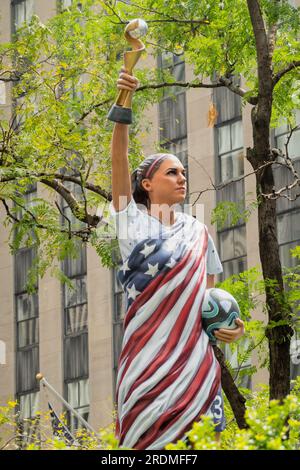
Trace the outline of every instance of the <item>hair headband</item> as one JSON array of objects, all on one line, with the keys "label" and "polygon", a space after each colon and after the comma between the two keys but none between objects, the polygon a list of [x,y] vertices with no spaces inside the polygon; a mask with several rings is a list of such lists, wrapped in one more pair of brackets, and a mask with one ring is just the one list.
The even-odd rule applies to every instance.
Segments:
[{"label": "hair headband", "polygon": [[165,156],[165,154],[163,154],[161,155],[154,160],[150,166],[145,176],[145,178],[148,178],[156,162]]}]

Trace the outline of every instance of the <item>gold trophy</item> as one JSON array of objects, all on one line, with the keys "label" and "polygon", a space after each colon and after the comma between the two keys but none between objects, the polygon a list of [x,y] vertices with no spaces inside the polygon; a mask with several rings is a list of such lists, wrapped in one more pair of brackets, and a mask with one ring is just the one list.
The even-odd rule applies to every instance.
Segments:
[{"label": "gold trophy", "polygon": [[[132,50],[124,52],[124,65],[128,74],[132,74],[132,70],[138,61],[142,53],[145,49],[145,45],[141,42],[139,38],[145,35],[148,29],[147,23],[141,19],[134,19],[127,24],[124,34],[126,39],[132,47]],[[132,92],[128,90],[120,90],[115,103],[111,108],[107,117],[109,120],[125,124],[132,124],[132,111],[131,107],[132,101]]]}]

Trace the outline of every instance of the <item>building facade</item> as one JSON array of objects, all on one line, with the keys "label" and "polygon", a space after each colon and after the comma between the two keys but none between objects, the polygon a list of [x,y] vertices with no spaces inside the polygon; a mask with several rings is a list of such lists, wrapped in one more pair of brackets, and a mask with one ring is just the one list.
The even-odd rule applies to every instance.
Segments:
[{"label": "building facade", "polygon": [[[34,377],[40,370],[57,391],[96,429],[112,422],[117,365],[122,339],[122,321],[124,314],[124,295],[117,280],[115,271],[102,267],[92,246],[77,246],[80,254],[77,260],[66,259],[62,267],[76,289],[70,290],[48,274],[39,281],[36,295],[29,295],[24,290],[24,283],[34,259],[34,252],[23,247],[12,257],[7,241],[8,230],[0,225],[0,339],[5,346],[5,360],[0,366],[0,398],[1,404],[12,398],[18,399],[23,418],[32,418],[37,410],[46,410],[48,398]],[[188,191],[187,202],[193,204],[199,192],[209,186],[209,178],[218,183],[232,182],[220,191],[205,191],[200,198],[204,208],[204,221],[213,237],[220,255],[224,270],[218,281],[253,266],[259,266],[257,215],[255,210],[246,224],[242,219],[235,226],[215,227],[210,222],[211,212],[219,201],[240,202],[245,208],[255,196],[255,180],[253,175],[244,180],[240,177],[252,170],[245,157],[245,149],[253,144],[249,104],[242,108],[241,99],[224,88],[183,89],[179,88],[165,91],[160,103],[147,109],[144,116],[151,124],[152,131],[142,140],[145,154],[154,153],[157,142],[180,158],[188,174]],[[1,42],[10,41],[13,30],[35,12],[44,22],[58,11],[58,7],[68,7],[73,0],[62,0],[62,4],[56,0],[2,0],[0,6]],[[291,204],[285,199],[278,202],[278,233],[283,266],[291,266],[292,260],[288,250],[300,243],[300,200]],[[184,57],[166,53],[160,56],[156,64],[152,58],[153,65],[172,72],[177,80],[189,80],[193,78],[192,70],[185,65]],[[10,86],[0,81],[0,108],[3,116],[9,118],[11,111]],[[300,130],[295,133],[290,148],[290,157],[295,161],[296,169],[300,170]],[[283,147],[288,128],[283,126],[272,133],[273,146]],[[288,180],[288,175],[279,165],[276,169],[276,181],[283,186]],[[212,103],[218,112],[215,124],[209,127],[208,111]],[[267,380],[267,372],[259,371],[249,386]],[[28,191],[28,205],[33,194],[43,196],[43,188],[38,185]],[[69,423],[72,429],[79,426],[75,419],[69,415]],[[292,369],[293,377],[300,373],[299,366]],[[256,318],[264,319],[262,312],[256,311]],[[69,209],[62,202],[61,210],[66,213]],[[243,86],[243,76],[234,78]],[[60,412],[62,405],[54,400],[54,404]],[[1,205],[0,214],[2,220],[5,214]],[[300,111],[296,110],[298,120],[300,124]],[[239,366],[232,357],[234,368]]]}]

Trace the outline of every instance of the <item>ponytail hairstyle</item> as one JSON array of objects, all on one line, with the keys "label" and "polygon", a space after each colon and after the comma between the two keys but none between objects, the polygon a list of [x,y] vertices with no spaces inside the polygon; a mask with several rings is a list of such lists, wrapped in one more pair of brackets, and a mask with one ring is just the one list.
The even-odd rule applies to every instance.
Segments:
[{"label": "ponytail hairstyle", "polygon": [[161,153],[156,153],[158,154],[153,154],[148,157],[141,163],[137,169],[135,169],[131,175],[132,195],[135,202],[145,205],[150,210],[150,199],[148,193],[144,188],[141,183],[143,179],[147,178],[151,179],[160,166],[163,161],[175,155],[170,154]]}]

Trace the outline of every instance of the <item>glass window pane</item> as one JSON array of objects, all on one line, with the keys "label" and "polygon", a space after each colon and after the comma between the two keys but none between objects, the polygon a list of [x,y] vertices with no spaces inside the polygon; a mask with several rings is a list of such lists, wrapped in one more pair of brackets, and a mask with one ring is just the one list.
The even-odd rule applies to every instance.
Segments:
[{"label": "glass window pane", "polygon": [[71,406],[76,408],[77,407],[79,406],[79,389],[78,382],[71,382],[73,383],[68,383],[67,388],[68,398],[68,402]]},{"label": "glass window pane", "polygon": [[161,54],[161,59],[162,67],[164,68],[173,66],[173,54],[172,52],[164,51]]},{"label": "glass window pane", "polygon": [[36,0],[26,0],[25,6],[26,10],[26,21],[28,22],[34,13],[34,1]]},{"label": "glass window pane", "polygon": [[281,134],[286,133],[288,130],[288,125],[285,123],[281,124],[283,125],[277,127],[276,129],[275,127],[275,136],[277,136]]},{"label": "glass window pane", "polygon": [[34,416],[39,409],[39,392],[36,392],[31,394],[31,402],[32,416]]},{"label": "glass window pane", "polygon": [[225,125],[218,128],[218,153],[220,154],[231,151],[231,144],[230,129],[230,125]]},{"label": "glass window pane", "polygon": [[90,401],[89,400],[89,381],[87,380],[81,380],[79,383],[79,406],[84,406],[89,405]]},{"label": "glass window pane", "polygon": [[19,397],[20,414],[21,419],[27,419],[31,417],[31,407],[30,394],[26,394]]},{"label": "glass window pane", "polygon": [[238,120],[238,121],[232,124],[231,127],[231,140],[232,150],[242,147],[243,147],[243,133],[242,120]]},{"label": "glass window pane", "polygon": [[86,279],[85,275],[84,277],[73,279],[71,281],[73,287],[72,290],[69,286],[65,285],[65,307],[69,307],[74,306],[87,302]]},{"label": "glass window pane", "polygon": [[174,126],[175,130],[175,134],[171,137],[174,139],[181,139],[187,136],[187,131],[186,108],[186,97],[185,93],[181,93],[179,94],[178,94],[175,100],[175,115],[174,117],[175,121]]},{"label": "glass window pane", "polygon": [[159,123],[160,131],[160,140],[166,139],[168,140],[171,133],[170,128],[171,103],[170,100],[166,99],[159,103],[159,115],[160,125]]},{"label": "glass window pane", "polygon": [[64,344],[64,371],[65,379],[73,379],[81,377],[88,376],[88,333],[81,333],[80,335],[72,337],[66,337]]},{"label": "glass window pane", "polygon": [[[185,63],[183,62],[179,63],[174,67],[174,80],[178,82],[184,82],[185,80]],[[174,87],[174,93],[178,94],[180,93],[184,93],[185,89],[181,87]]]},{"label": "glass window pane", "polygon": [[21,348],[38,343],[39,337],[38,339],[39,334],[38,327],[38,322],[37,318],[32,320],[28,320],[18,323],[17,348]]},{"label": "glass window pane", "polygon": [[85,274],[87,269],[86,260],[86,247],[83,243],[79,241],[78,243],[76,242],[75,246],[77,246],[77,257],[72,259],[70,255],[64,260],[63,265],[63,269],[65,273],[68,277],[72,277],[77,276],[83,274]]},{"label": "glass window pane", "polygon": [[30,295],[26,293],[25,294],[21,294],[17,296],[16,297],[17,320],[18,321],[19,321],[35,317],[39,316],[38,315],[38,297],[35,293]]},{"label": "glass window pane", "polygon": [[15,28],[18,29],[24,23],[25,19],[25,2],[21,2],[23,3],[16,4],[14,7],[15,24]]},{"label": "glass window pane", "polygon": [[[217,118],[217,123],[219,124],[223,122],[228,121],[237,117],[237,116],[241,116],[242,112],[241,113],[242,108],[241,104],[242,102],[241,97],[227,89],[226,87],[220,87],[215,89],[214,88],[214,93],[217,110],[218,113]],[[240,76],[233,76],[233,83],[238,85],[240,81]]]},{"label": "glass window pane", "polygon": [[123,289],[118,277],[116,269],[113,270],[114,286],[114,293],[119,293],[123,292]]},{"label": "glass window pane", "polygon": [[290,250],[294,248],[299,245],[299,242],[292,242],[286,244],[279,247],[280,258],[282,266],[284,267],[293,268],[291,267],[296,267],[298,264],[297,258],[291,256]]},{"label": "glass window pane", "polygon": [[70,308],[65,310],[66,319],[65,334],[68,335],[82,331],[87,329],[88,325],[88,314],[87,303]]},{"label": "glass window pane", "polygon": [[300,157],[300,131],[297,131],[293,132],[292,136],[289,142],[288,149],[289,157],[292,158],[296,158]]},{"label": "glass window pane", "polygon": [[39,351],[38,347],[33,347],[28,350],[22,350],[17,352],[17,392],[19,393],[31,390],[36,388],[37,386],[36,374],[39,372]]},{"label": "glass window pane", "polygon": [[187,132],[186,113],[186,98],[185,93],[179,93],[174,99],[170,98],[166,99],[160,102],[159,106],[160,124],[160,139],[164,142],[168,143],[173,140],[182,139],[186,136]]},{"label": "glass window pane", "polygon": [[115,311],[116,313],[115,320],[123,319],[125,315],[126,309],[126,298],[125,293],[118,293],[117,295],[116,293],[114,297],[115,301]]},{"label": "glass window pane", "polygon": [[285,153],[285,148],[286,140],[286,134],[285,134],[278,136],[276,139],[276,147],[281,150],[282,150],[283,153]]},{"label": "glass window pane", "polygon": [[243,226],[238,228],[233,229],[234,241],[234,257],[238,257],[242,256],[246,254],[246,228],[247,227]]},{"label": "glass window pane", "polygon": [[[70,427],[72,432],[73,432],[80,429],[85,426],[78,420],[78,418],[72,414],[70,416]],[[85,406],[87,407],[78,408],[76,411],[82,416],[84,420],[88,422],[89,414],[89,406]]]},{"label": "glass window pane", "polygon": [[221,181],[226,181],[238,177],[242,175],[244,170],[244,163],[243,150],[223,155],[220,157],[221,167]]},{"label": "glass window pane", "polygon": [[62,7],[65,8],[70,7],[72,5],[72,1],[74,0],[62,0]]},{"label": "glass window pane", "polygon": [[294,212],[290,213],[290,216],[292,220],[292,225],[291,240],[300,240],[300,211],[292,211]]},{"label": "glass window pane", "polygon": [[[300,157],[300,131],[298,130],[299,131],[294,131],[291,138],[290,139],[288,147],[288,151],[289,157],[294,159]],[[289,133],[285,133],[276,137],[276,146],[285,154],[286,152],[285,143],[286,145]]]},{"label": "glass window pane", "polygon": [[229,277],[235,274],[238,274],[245,271],[247,268],[247,260],[246,256],[241,258],[233,259],[229,261],[223,262],[222,263],[223,268],[223,272],[221,276],[221,280],[227,279]]},{"label": "glass window pane", "polygon": [[238,177],[242,175],[244,171],[244,155],[243,150],[239,150],[239,151],[232,153],[233,165],[233,177]]},{"label": "glass window pane", "polygon": [[19,293],[24,292],[25,288],[28,278],[28,273],[33,264],[33,261],[36,255],[35,249],[30,248],[28,249],[23,249],[18,251],[15,256],[15,293]]},{"label": "glass window pane", "polygon": [[226,261],[226,259],[230,259],[235,257],[234,254],[234,245],[233,230],[229,230],[219,234],[220,246],[220,256],[222,261]]},{"label": "glass window pane", "polygon": [[289,241],[290,241],[290,237],[292,232],[292,228],[291,224],[292,220],[288,213],[287,214],[279,215],[278,214],[277,221],[278,239],[278,243],[281,244],[285,243]]},{"label": "glass window pane", "polygon": [[225,154],[220,157],[221,171],[221,181],[223,182],[232,179],[234,175],[234,171],[232,155],[230,152],[229,154]]},{"label": "glass window pane", "polygon": [[118,364],[119,356],[120,356],[123,338],[123,327],[122,323],[118,322],[120,323],[116,323],[113,325],[114,351],[114,367],[117,368]]}]

